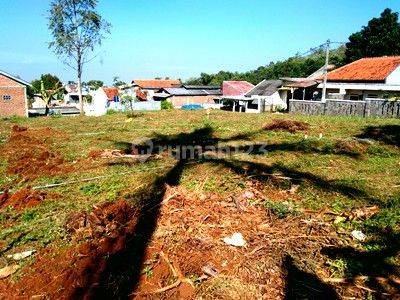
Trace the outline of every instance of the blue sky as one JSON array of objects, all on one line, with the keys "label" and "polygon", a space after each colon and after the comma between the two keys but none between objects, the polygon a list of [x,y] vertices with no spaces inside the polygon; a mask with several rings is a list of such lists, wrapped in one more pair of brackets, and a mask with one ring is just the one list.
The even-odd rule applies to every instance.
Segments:
[{"label": "blue sky", "polygon": [[[113,76],[119,76],[122,80],[130,81],[134,78],[172,77],[186,79],[197,75],[201,72],[216,72],[220,70],[243,71],[254,69],[269,62],[287,58],[298,52],[304,52],[328,39],[335,41],[346,41],[350,33],[357,31],[373,17],[377,16],[387,7],[400,12],[400,0],[332,0],[277,0],[273,1],[265,0],[100,0],[98,10],[112,25],[111,34],[97,50],[101,54],[85,68],[84,79],[100,79],[110,84]],[[0,0],[0,7],[2,14],[0,32],[0,69],[20,77],[29,81],[39,77],[41,73],[53,73],[66,81],[75,79],[74,71],[65,66],[47,47],[51,37],[47,28],[46,16],[50,1],[42,0]]]}]

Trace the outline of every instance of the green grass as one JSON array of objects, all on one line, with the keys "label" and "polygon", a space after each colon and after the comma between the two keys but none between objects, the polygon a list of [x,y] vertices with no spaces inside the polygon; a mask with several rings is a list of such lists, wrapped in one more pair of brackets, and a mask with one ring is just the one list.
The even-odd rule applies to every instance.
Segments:
[{"label": "green grass", "polygon": [[[84,161],[85,168],[52,177],[40,174],[35,180],[25,181],[18,176],[11,176],[6,173],[7,159],[0,155],[0,190],[8,187],[15,190],[28,186],[35,186],[101,176],[107,176],[101,179],[61,186],[48,190],[59,196],[47,200],[38,206],[21,211],[10,209],[0,210],[0,238],[6,245],[37,248],[49,244],[56,247],[70,243],[64,228],[65,219],[72,212],[93,210],[93,205],[124,198],[134,202],[142,197],[137,193],[145,192],[157,176],[165,175],[176,162],[170,157],[139,164],[108,164],[106,159],[90,162],[87,155],[93,150],[115,149],[144,138],[167,136],[173,139],[179,133],[184,141],[191,145],[194,130],[209,128],[211,137],[219,140],[218,146],[235,146],[265,143],[269,148],[266,154],[241,152],[215,161],[208,161],[200,158],[187,165],[180,176],[179,183],[189,191],[197,193],[215,193],[222,197],[241,194],[252,184],[251,174],[261,170],[289,178],[299,185],[298,194],[300,199],[295,202],[290,199],[280,202],[266,200],[264,206],[280,218],[289,218],[303,208],[316,210],[326,208],[338,213],[349,211],[355,207],[376,204],[381,208],[380,213],[367,221],[347,226],[346,231],[356,227],[373,234],[384,229],[398,230],[400,222],[400,164],[400,149],[395,145],[377,141],[343,151],[343,141],[352,141],[369,126],[400,125],[400,121],[392,119],[367,119],[351,117],[311,116],[261,114],[257,115],[212,111],[208,120],[205,111],[188,112],[176,110],[165,110],[158,112],[145,112],[137,115],[128,122],[125,114],[114,113],[101,117],[67,117],[27,119],[21,118],[4,118],[0,120],[0,152],[10,133],[11,127],[16,124],[30,128],[50,127],[63,134],[54,136],[52,148],[57,151],[69,162]],[[303,132],[293,133],[262,130],[263,126],[275,118],[284,118],[307,122],[311,125],[307,140]],[[290,190],[290,181],[265,180],[260,192]],[[344,263],[338,261],[333,267],[339,273],[343,273]],[[364,149],[360,154],[359,147]],[[320,132],[324,136],[319,139]]]}]

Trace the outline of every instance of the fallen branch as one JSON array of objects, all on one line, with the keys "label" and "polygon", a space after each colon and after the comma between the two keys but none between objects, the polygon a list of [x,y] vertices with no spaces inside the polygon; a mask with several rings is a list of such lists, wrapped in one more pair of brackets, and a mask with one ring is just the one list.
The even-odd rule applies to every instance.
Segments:
[{"label": "fallen branch", "polygon": [[129,295],[130,296],[136,295],[140,295],[159,294],[180,286],[180,284],[184,283],[188,283],[189,284],[194,288],[194,286],[193,282],[189,279],[184,277],[181,272],[175,269],[175,268],[166,255],[163,251],[160,251],[160,255],[167,264],[173,275],[173,276],[178,278],[175,282],[170,285],[163,287],[153,291],[147,292],[136,292]]},{"label": "fallen branch", "polygon": [[139,295],[158,294],[165,292],[169,290],[177,287],[182,283],[180,279],[179,279],[174,283],[172,284],[162,288],[158,289],[154,291],[139,293],[141,292],[135,293],[133,293],[128,296]]},{"label": "fallen branch", "polygon": [[166,255],[163,251],[160,251],[160,255],[164,260],[167,264],[171,271],[174,277],[181,277],[177,275],[179,274],[178,273]]},{"label": "fallen branch", "polygon": [[246,176],[249,178],[265,176],[268,177],[273,177],[279,179],[290,180],[294,179],[293,178],[285,176],[273,174],[267,174],[263,173],[265,174],[257,174]]},{"label": "fallen branch", "polygon": [[400,279],[398,278],[387,278],[381,277],[361,276],[355,276],[357,277],[347,278],[324,278],[323,280],[324,282],[333,283],[349,283],[357,281],[362,281],[375,280],[381,282],[393,282],[397,284],[400,284]]},{"label": "fallen branch", "polygon": [[[33,190],[46,189],[48,189],[61,186],[65,186],[74,184],[82,182],[86,182],[93,181],[100,179],[109,178],[107,177],[116,176],[113,174],[108,174],[110,175],[105,175],[88,178],[79,179],[75,180],[68,181],[60,183],[43,185],[44,186],[38,186],[32,187]],[[120,175],[124,175],[132,173],[139,170],[133,170],[131,171],[124,172],[117,174]],[[156,167],[154,168],[150,168],[153,169],[160,169],[164,167]],[[4,191],[0,191],[0,195],[4,194],[6,192]],[[13,192],[15,190],[9,190],[9,192]],[[139,187],[141,187],[145,184],[143,184]]]}]

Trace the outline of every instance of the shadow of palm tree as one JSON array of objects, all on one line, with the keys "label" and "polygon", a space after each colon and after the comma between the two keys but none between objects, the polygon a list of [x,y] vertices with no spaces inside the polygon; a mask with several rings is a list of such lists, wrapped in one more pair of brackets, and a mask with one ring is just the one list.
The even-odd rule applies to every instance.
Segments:
[{"label": "shadow of palm tree", "polygon": [[[222,139],[215,137],[212,127],[206,126],[189,133],[182,133],[174,135],[164,135],[156,134],[151,138],[152,148],[150,149],[147,144],[141,145],[125,142],[115,142],[115,146],[123,150],[127,153],[134,151],[138,153],[150,154],[162,151],[169,147],[176,161],[175,165],[164,175],[156,178],[153,185],[130,196],[138,202],[141,208],[134,232],[127,235],[122,250],[109,256],[106,261],[106,267],[97,275],[98,280],[87,285],[90,290],[89,294],[91,298],[108,298],[123,299],[135,292],[143,266],[146,248],[151,241],[156,228],[160,210],[160,205],[164,197],[167,185],[178,185],[183,172],[188,164],[209,162],[226,167],[239,174],[252,175],[258,180],[262,181],[269,180],[274,173],[279,173],[289,178],[293,182],[307,181],[317,188],[325,191],[338,193],[354,199],[361,198],[371,203],[378,203],[379,201],[371,197],[364,191],[345,183],[332,180],[328,180],[313,174],[292,169],[279,164],[268,165],[238,160],[229,160],[225,157],[219,158],[211,158],[204,154],[211,149],[218,152],[220,148],[219,143],[246,139],[245,135],[238,135],[231,138]],[[298,146],[291,144],[269,145],[269,151],[299,151]],[[238,147],[237,151],[252,154],[257,154],[245,147]],[[289,266],[289,274],[302,275],[293,268]],[[323,287],[321,291],[327,291],[327,287]],[[257,148],[256,144],[252,145],[252,149]],[[288,285],[292,285],[291,278]],[[193,149],[187,146],[195,146]]]},{"label": "shadow of palm tree", "polygon": [[356,137],[360,138],[364,138],[371,139],[385,143],[389,145],[400,146],[400,125],[385,125],[381,126],[369,126],[365,128],[364,128],[363,132]]},{"label": "shadow of palm tree", "polygon": [[283,262],[283,267],[285,271],[286,275],[286,286],[285,299],[289,300],[296,299],[312,299],[335,300],[340,298],[334,288],[327,284],[323,282],[315,275],[311,273],[306,272],[300,269],[296,264],[294,259],[290,255],[286,255]]},{"label": "shadow of palm tree", "polygon": [[322,249],[322,253],[332,259],[340,259],[345,261],[346,265],[344,272],[345,277],[348,283],[355,283],[358,276],[363,276],[365,280],[364,284],[370,289],[377,292],[375,296],[378,299],[388,299],[387,295],[400,295],[400,285],[399,281],[400,271],[399,267],[394,263],[393,259],[400,254],[400,234],[388,229],[384,230],[376,230],[374,233],[374,239],[369,242],[370,247],[373,247],[373,250],[366,251],[353,248],[349,246],[341,247],[327,247]]}]

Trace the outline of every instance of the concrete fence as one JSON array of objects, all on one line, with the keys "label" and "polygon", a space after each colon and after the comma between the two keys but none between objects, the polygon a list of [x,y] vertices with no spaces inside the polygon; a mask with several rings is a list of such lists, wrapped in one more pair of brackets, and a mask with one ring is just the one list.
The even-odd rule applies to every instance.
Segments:
[{"label": "concrete fence", "polygon": [[319,101],[297,100],[289,100],[289,112],[310,115],[346,115],[353,116],[395,118],[400,118],[400,101],[390,101],[383,99],[367,99],[364,101],[339,100],[327,99],[325,103]]},{"label": "concrete fence", "polygon": [[[136,111],[150,111],[161,110],[161,101],[146,101],[142,102],[136,102],[132,103],[132,109]],[[125,105],[120,102],[111,102],[108,108],[106,109],[109,109],[121,111],[126,111],[131,109],[130,104],[125,104]]]}]

